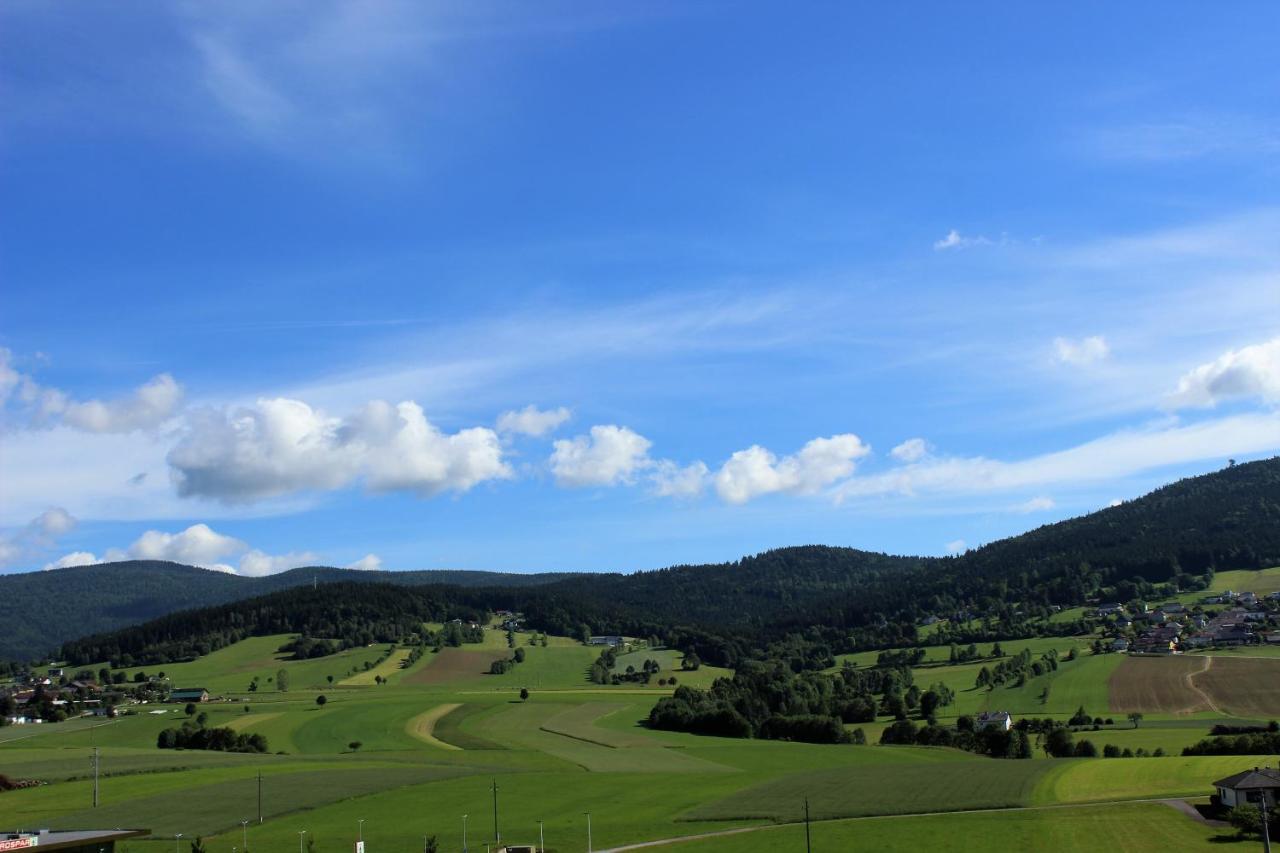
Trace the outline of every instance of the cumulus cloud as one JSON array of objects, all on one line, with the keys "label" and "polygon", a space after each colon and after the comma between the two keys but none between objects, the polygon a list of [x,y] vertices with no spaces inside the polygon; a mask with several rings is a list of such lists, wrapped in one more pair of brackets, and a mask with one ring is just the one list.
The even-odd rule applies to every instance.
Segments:
[{"label": "cumulus cloud", "polygon": [[0,566],[9,565],[49,549],[55,545],[58,539],[67,534],[77,526],[78,520],[62,507],[50,507],[10,534],[0,537]]},{"label": "cumulus cloud", "polygon": [[503,457],[501,442],[494,430],[476,427],[448,435],[429,422],[417,403],[373,401],[345,420],[333,417],[296,399],[262,399],[232,412],[207,409],[191,414],[183,436],[167,457],[180,495],[212,497],[232,504],[299,491],[337,489],[361,479],[370,491],[408,491],[428,497],[446,491],[464,492],[485,481],[513,476]]},{"label": "cumulus cloud", "polygon": [[348,565],[345,568],[366,571],[381,571],[383,564],[381,558],[375,554],[371,553]]},{"label": "cumulus cloud", "polygon": [[83,551],[73,552],[45,565],[44,570],[132,559],[170,561],[228,573],[254,577],[274,574],[301,566],[314,565],[318,559],[316,554],[306,551],[272,555],[249,545],[240,539],[220,533],[202,522],[175,533],[148,529],[126,548],[108,548],[101,559],[92,553]]},{"label": "cumulus cloud", "polygon": [[701,495],[708,480],[709,470],[705,463],[698,461],[683,467],[669,460],[660,460],[655,466],[652,476],[652,490],[655,495],[667,497],[692,498]]},{"label": "cumulus cloud", "polygon": [[68,401],[61,413],[64,423],[87,432],[104,433],[128,432],[155,427],[172,417],[180,408],[183,400],[183,389],[169,374],[161,374],[137,389],[128,397],[112,401],[92,400],[82,402]]},{"label": "cumulus cloud", "polygon": [[84,551],[75,551],[67,554],[55,561],[46,564],[42,567],[45,571],[96,564],[101,561],[92,553]]},{"label": "cumulus cloud", "polygon": [[237,573],[244,576],[253,577],[267,576],[303,566],[315,565],[318,556],[311,552],[291,552],[280,555],[271,555],[256,549],[252,549],[241,556]]},{"label": "cumulus cloud", "polygon": [[127,550],[127,558],[145,560],[165,560],[192,565],[207,566],[221,562],[225,557],[245,551],[248,546],[241,540],[218,533],[205,524],[199,522],[178,533],[170,533],[154,530],[145,531]]},{"label": "cumulus cloud", "polygon": [[928,446],[925,440],[921,438],[910,438],[896,446],[889,453],[895,459],[904,463],[910,463],[917,462],[928,454]]},{"label": "cumulus cloud", "polygon": [[570,410],[564,407],[548,410],[539,410],[532,404],[520,410],[502,412],[497,421],[497,428],[500,433],[525,435],[537,437],[547,434],[566,422],[571,416]]},{"label": "cumulus cloud", "polygon": [[628,428],[614,425],[597,425],[590,428],[589,435],[579,435],[572,439],[556,440],[550,459],[551,471],[559,485],[571,487],[605,486],[633,482],[637,473],[653,464],[647,455],[652,442]]},{"label": "cumulus cloud", "polygon": [[762,495],[773,493],[810,494],[852,475],[857,461],[871,450],[857,435],[841,434],[830,437],[811,440],[796,454],[779,458],[759,444],[734,453],[715,475],[715,488],[721,499],[729,503],[740,504]]},{"label": "cumulus cloud", "polygon": [[1213,361],[1198,366],[1181,377],[1176,390],[1169,398],[1168,403],[1174,407],[1211,407],[1224,400],[1254,397],[1269,403],[1280,403],[1280,336],[1266,342],[1226,352]]},{"label": "cumulus cloud", "polygon": [[1061,337],[1055,338],[1053,345],[1055,361],[1061,364],[1076,366],[1089,366],[1105,360],[1110,355],[1110,348],[1103,336],[1094,335],[1077,340]]},{"label": "cumulus cloud", "polygon": [[1027,514],[1046,511],[1053,509],[1056,505],[1055,501],[1050,497],[1046,496],[1036,496],[1018,505],[1014,508],[1016,512]]},{"label": "cumulus cloud", "polygon": [[965,540],[961,539],[957,539],[946,543],[945,548],[947,553],[953,555],[959,554],[968,550],[968,546]]},{"label": "cumulus cloud", "polygon": [[125,433],[159,426],[182,409],[183,389],[169,373],[158,375],[126,397],[118,399],[77,401],[64,391],[40,385],[30,376],[14,368],[12,353],[0,347],[0,406],[13,403],[31,419],[32,423],[43,426],[60,421],[72,428],[91,433]]}]

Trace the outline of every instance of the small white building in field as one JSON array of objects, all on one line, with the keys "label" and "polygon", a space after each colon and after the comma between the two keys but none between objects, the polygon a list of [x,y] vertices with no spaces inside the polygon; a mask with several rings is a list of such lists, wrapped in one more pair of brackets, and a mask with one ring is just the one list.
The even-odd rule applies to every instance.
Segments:
[{"label": "small white building in field", "polygon": [[1230,807],[1247,804],[1258,805],[1265,800],[1268,810],[1274,810],[1280,800],[1280,770],[1263,767],[1256,768],[1241,772],[1217,781],[1213,783],[1223,806]]}]

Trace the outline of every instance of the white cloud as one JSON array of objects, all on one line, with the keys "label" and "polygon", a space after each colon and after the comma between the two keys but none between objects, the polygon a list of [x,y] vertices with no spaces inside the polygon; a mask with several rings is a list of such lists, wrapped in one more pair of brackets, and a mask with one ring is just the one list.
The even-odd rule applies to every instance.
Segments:
[{"label": "white cloud", "polygon": [[721,499],[729,503],[742,504],[758,496],[772,493],[811,494],[853,473],[857,461],[871,450],[857,435],[841,434],[830,437],[810,440],[798,453],[780,459],[768,450],[757,445],[734,453],[715,475],[715,487]]},{"label": "white cloud", "polygon": [[371,553],[348,565],[345,568],[366,571],[381,571],[383,564],[381,558],[375,554]]},{"label": "white cloud", "polygon": [[130,397],[111,401],[91,400],[83,402],[68,402],[62,416],[64,422],[73,427],[90,432],[105,433],[127,432],[159,426],[179,410],[183,399],[183,389],[169,374],[161,374],[137,389]]},{"label": "white cloud", "polygon": [[962,553],[968,549],[968,546],[965,540],[961,539],[957,539],[946,543],[945,548],[948,554],[954,555]]},{"label": "white cloud", "polygon": [[970,237],[963,236],[957,230],[952,229],[942,238],[934,242],[933,247],[935,251],[943,251],[955,249],[963,249],[978,246],[992,245],[993,241],[986,237],[981,235]]},{"label": "white cloud", "polygon": [[519,411],[507,411],[501,414],[497,421],[497,431],[506,434],[519,434],[537,437],[552,431],[568,420],[572,414],[568,408],[562,407],[550,410],[539,410],[533,405],[529,405]]},{"label": "white cloud", "polygon": [[29,375],[22,373],[12,366],[12,352],[0,347],[0,406],[13,402],[36,424],[46,426],[58,420],[69,427],[91,433],[125,433],[158,427],[181,409],[184,393],[181,385],[168,374],[160,374],[138,388],[129,396],[120,399],[76,401],[60,389],[42,386]]},{"label": "white cloud", "polygon": [[1110,353],[1109,345],[1102,336],[1095,335],[1076,340],[1060,337],[1053,340],[1054,358],[1058,363],[1075,366],[1086,366],[1098,363],[1106,359]]},{"label": "white cloud", "polygon": [[1028,514],[1047,511],[1055,508],[1056,504],[1052,498],[1047,496],[1036,496],[1016,506],[1013,511],[1020,513]]},{"label": "white cloud", "polygon": [[910,438],[893,448],[889,453],[893,458],[904,463],[911,463],[919,461],[928,454],[928,444],[923,438]]},{"label": "white cloud", "polygon": [[275,574],[302,566],[315,565],[318,557],[312,552],[292,552],[280,555],[269,555],[255,548],[240,556],[238,575],[257,577]]},{"label": "white cloud", "polygon": [[1266,342],[1226,352],[1211,362],[1199,366],[1180,377],[1177,389],[1168,399],[1168,404],[1174,407],[1211,407],[1224,400],[1239,398],[1256,397],[1268,403],[1280,403],[1280,336]]},{"label": "white cloud", "polygon": [[1247,454],[1269,452],[1280,448],[1280,414],[1246,414],[1185,425],[1163,425],[1114,433],[1067,449],[1009,462],[980,457],[940,458],[878,474],[850,479],[837,488],[837,500],[896,494],[973,494],[1049,487],[1053,485],[1104,482],[1157,468]]},{"label": "white cloud", "polygon": [[557,484],[570,487],[605,486],[633,482],[636,473],[652,464],[647,454],[652,442],[628,428],[611,425],[597,425],[590,428],[590,435],[580,435],[570,439],[555,441],[549,462]]},{"label": "white cloud", "polygon": [[69,553],[55,561],[46,564],[42,567],[45,571],[96,564],[101,561],[92,553],[84,551],[78,551]]},{"label": "white cloud", "polygon": [[656,465],[652,475],[653,493],[657,496],[683,498],[693,498],[702,494],[708,479],[709,469],[703,462],[698,461],[683,467],[669,460],[661,460]]},{"label": "white cloud", "polygon": [[1108,505],[1111,508],[1119,507],[1123,504],[1122,500],[1117,498],[1110,501]]},{"label": "white cloud", "polygon": [[10,565],[52,548],[58,540],[77,526],[78,520],[62,507],[50,507],[12,533],[0,537],[0,566]]},{"label": "white cloud", "polygon": [[60,507],[53,507],[40,514],[32,523],[43,535],[53,537],[61,536],[71,531],[78,523],[77,519],[64,509]]},{"label": "white cloud", "polygon": [[[126,548],[108,548],[100,561],[94,554],[82,551],[70,553],[43,566],[47,570],[97,563],[130,560],[164,560],[242,576],[255,577],[274,574],[301,566],[314,565],[318,560],[317,554],[306,551],[273,555],[254,548],[237,538],[219,533],[204,523],[197,523],[175,533],[148,529]],[[239,556],[236,565],[229,562]]]},{"label": "white cloud", "polygon": [[484,481],[512,477],[496,432],[477,427],[446,435],[428,421],[417,403],[372,401],[348,419],[333,418],[301,401],[279,398],[259,400],[255,405],[228,412],[207,409],[190,415],[185,433],[167,457],[180,495],[200,495],[228,502],[242,502],[304,490],[326,490],[346,487],[360,478],[371,491],[410,491],[426,497],[448,490],[463,492]]},{"label": "white cloud", "polygon": [[175,534],[154,530],[145,531],[127,550],[127,558],[143,560],[165,560],[192,565],[205,566],[218,563],[225,557],[245,551],[248,546],[241,540],[218,533],[201,522]]}]

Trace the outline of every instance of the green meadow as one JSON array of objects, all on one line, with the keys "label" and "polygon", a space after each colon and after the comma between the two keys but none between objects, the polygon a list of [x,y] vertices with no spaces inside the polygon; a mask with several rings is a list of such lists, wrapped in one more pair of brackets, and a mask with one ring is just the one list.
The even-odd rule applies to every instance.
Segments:
[{"label": "green meadow", "polygon": [[[517,634],[526,660],[504,675],[487,675],[487,661],[510,654],[504,632],[487,630],[483,644],[431,653],[405,669],[407,650],[370,647],[310,661],[283,661],[277,650],[289,637],[256,637],[197,660],[160,667],[176,686],[203,686],[225,699],[200,706],[209,724],[265,735],[272,754],[248,755],[156,749],[156,735],[186,718],[182,705],[138,706],[116,719],[0,729],[0,772],[47,784],[0,794],[0,826],[132,826],[151,829],[153,837],[126,845],[134,853],[171,851],[175,835],[204,837],[209,850],[228,853],[246,838],[254,851],[291,851],[303,830],[326,853],[348,850],[360,820],[370,853],[419,849],[423,835],[436,834],[445,850],[461,850],[463,815],[467,815],[469,849],[494,841],[493,784],[498,788],[498,828],[505,841],[531,843],[542,820],[550,850],[586,850],[586,812],[591,812],[594,849],[735,830],[745,832],[682,842],[681,849],[715,851],[759,850],[764,843],[796,844],[807,798],[816,850],[972,849],[975,832],[990,849],[1092,850],[1098,836],[1087,825],[1115,827],[1113,850],[1236,848],[1237,843],[1171,807],[1134,800],[1205,797],[1213,779],[1267,760],[1253,757],[1083,759],[992,760],[950,749],[874,746],[887,719],[863,725],[873,746],[838,746],[716,738],[648,730],[642,722],[667,685],[592,685],[587,670],[600,651],[556,636],[543,646]],[[977,691],[972,682],[983,662],[946,666],[947,648],[930,649],[930,664],[916,670],[917,684],[948,683],[958,694],[947,716],[999,707],[1020,716],[1069,716],[1079,705],[1107,717],[1109,677],[1123,658],[1082,654],[1087,637],[1002,643],[1006,652],[1080,649],[1079,658],[1021,686]],[[1137,729],[1125,720],[1076,737],[1172,753],[1206,735],[1216,717],[1151,714]],[[642,648],[620,657],[620,669],[652,659],[682,684],[705,685],[728,672],[709,667],[686,673],[672,650]],[[101,750],[100,806],[93,808],[90,755]],[[289,689],[282,692],[274,679],[281,668],[289,672]],[[261,687],[246,692],[255,674]]]}]

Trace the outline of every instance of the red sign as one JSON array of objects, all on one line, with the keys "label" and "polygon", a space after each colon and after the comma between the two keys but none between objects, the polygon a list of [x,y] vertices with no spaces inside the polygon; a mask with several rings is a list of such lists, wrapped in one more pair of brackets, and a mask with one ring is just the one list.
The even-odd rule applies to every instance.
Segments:
[{"label": "red sign", "polygon": [[39,836],[32,835],[13,839],[0,839],[0,851],[6,851],[26,849],[38,846]]}]

